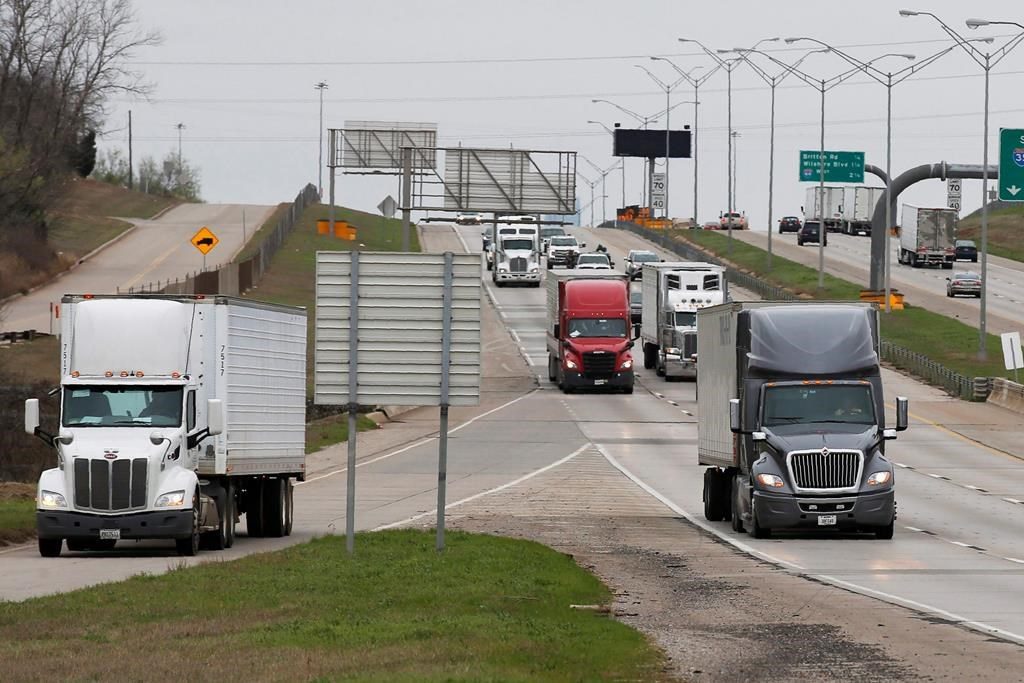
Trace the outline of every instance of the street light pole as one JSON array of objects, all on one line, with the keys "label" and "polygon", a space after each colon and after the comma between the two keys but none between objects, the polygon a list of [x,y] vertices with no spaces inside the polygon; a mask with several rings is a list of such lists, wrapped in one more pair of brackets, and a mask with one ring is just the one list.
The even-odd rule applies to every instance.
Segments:
[{"label": "street light pole", "polygon": [[[625,160],[623,157],[618,165],[621,172],[622,188],[622,194],[621,205],[624,210],[626,204],[626,192],[625,169]],[[607,132],[611,135],[614,142],[614,130],[610,128],[602,122],[594,120],[588,120],[587,123],[599,125]],[[618,229],[618,212],[617,210],[615,220],[615,225]]]},{"label": "street light pole", "polygon": [[323,195],[322,173],[323,166],[323,91],[329,87],[325,80],[315,84],[313,87],[319,91],[319,133],[318,176],[318,194],[321,199]]},{"label": "street light pole", "polygon": [[[603,103],[608,104],[618,109],[631,117],[641,124],[646,131],[649,123],[656,122],[658,117],[657,115],[643,116],[612,101],[605,99],[592,99],[591,103]],[[644,203],[649,206],[648,196],[647,179],[648,172],[645,159],[645,171],[642,186]]]}]

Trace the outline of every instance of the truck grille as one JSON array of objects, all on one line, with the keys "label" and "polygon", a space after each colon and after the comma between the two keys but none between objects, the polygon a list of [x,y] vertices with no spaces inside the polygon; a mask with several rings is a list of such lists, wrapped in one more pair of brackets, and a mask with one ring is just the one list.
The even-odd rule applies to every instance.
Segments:
[{"label": "truck grille", "polygon": [[611,377],[614,373],[616,358],[616,354],[609,353],[586,352],[582,354],[584,376],[588,378],[607,379]]},{"label": "truck grille", "polygon": [[522,257],[517,257],[510,259],[509,265],[510,272],[517,273],[525,273],[527,269],[527,259]]},{"label": "truck grille", "polygon": [[697,353],[697,333],[693,331],[689,332],[683,333],[682,338],[681,354],[683,359],[690,359],[693,354]]},{"label": "truck grille", "polygon": [[103,511],[118,511],[142,508],[146,507],[148,462],[147,458],[121,459],[110,461],[99,459],[75,458],[73,467],[74,485],[74,506],[79,509]]},{"label": "truck grille", "polygon": [[831,451],[823,449],[819,451],[792,452],[789,456],[789,466],[792,478],[797,488],[807,490],[827,490],[856,488],[862,465],[862,454],[857,451]]}]

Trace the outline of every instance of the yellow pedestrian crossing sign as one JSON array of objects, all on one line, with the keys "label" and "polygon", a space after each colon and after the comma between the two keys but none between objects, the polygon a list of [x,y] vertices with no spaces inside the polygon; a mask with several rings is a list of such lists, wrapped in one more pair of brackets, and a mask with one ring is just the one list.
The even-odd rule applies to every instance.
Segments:
[{"label": "yellow pedestrian crossing sign", "polygon": [[190,239],[191,243],[205,256],[220,242],[216,236],[209,228],[204,226]]}]

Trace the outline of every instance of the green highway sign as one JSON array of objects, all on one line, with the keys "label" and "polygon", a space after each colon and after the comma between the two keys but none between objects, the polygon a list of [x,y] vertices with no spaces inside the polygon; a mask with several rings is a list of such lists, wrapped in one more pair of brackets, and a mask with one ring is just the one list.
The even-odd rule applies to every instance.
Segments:
[{"label": "green highway sign", "polygon": [[1013,129],[1005,128],[1000,130],[999,174],[998,179],[998,197],[1000,201],[1019,202],[1024,201],[1024,129]]},{"label": "green highway sign", "polygon": [[[864,152],[830,151],[826,150],[824,162],[824,181],[828,183],[847,183],[862,184],[864,180]],[[818,150],[801,150],[800,155],[800,181],[809,182],[820,182],[821,156]]]}]

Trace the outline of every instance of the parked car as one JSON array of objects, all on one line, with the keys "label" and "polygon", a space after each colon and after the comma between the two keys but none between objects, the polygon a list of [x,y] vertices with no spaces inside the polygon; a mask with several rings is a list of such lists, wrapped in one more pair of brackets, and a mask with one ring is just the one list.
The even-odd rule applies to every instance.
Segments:
[{"label": "parked car", "polygon": [[455,219],[455,223],[459,225],[478,225],[482,223],[482,216],[478,213],[473,213],[468,212],[464,213],[458,213]]},{"label": "parked car", "polygon": [[[805,221],[797,234],[797,245],[802,246],[807,242],[819,243],[822,234],[819,221]],[[823,246],[828,246],[827,232],[824,233],[824,242]]]},{"label": "parked car", "polygon": [[955,260],[969,260],[976,263],[978,259],[978,253],[976,245],[973,240],[963,239],[955,240]]},{"label": "parked car", "polygon": [[642,264],[649,262],[658,262],[662,260],[654,253],[648,250],[630,250],[625,260],[625,271],[627,275],[631,277],[642,269]]},{"label": "parked car", "polygon": [[792,232],[799,233],[802,223],[799,217],[793,216],[785,216],[780,219],[778,231],[781,234],[788,232]]},{"label": "parked car", "polygon": [[612,269],[611,259],[605,254],[601,253],[586,253],[580,255],[577,259],[575,267],[577,269],[608,270]]},{"label": "parked car", "polygon": [[953,297],[959,294],[965,294],[981,298],[982,280],[981,275],[968,271],[954,273],[952,277],[946,277],[947,283],[946,289],[947,297]]},{"label": "parked car", "polygon": [[749,229],[748,220],[744,213],[735,211],[731,213],[727,212],[723,212],[720,217],[720,229],[725,230],[729,229],[730,225],[734,229],[744,230]]}]

